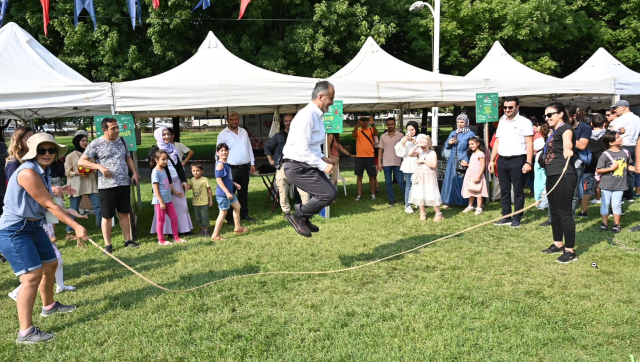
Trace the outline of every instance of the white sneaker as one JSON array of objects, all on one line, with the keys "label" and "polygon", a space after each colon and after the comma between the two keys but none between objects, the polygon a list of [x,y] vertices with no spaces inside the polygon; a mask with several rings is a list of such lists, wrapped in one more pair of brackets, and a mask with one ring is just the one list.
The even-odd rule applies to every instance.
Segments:
[{"label": "white sneaker", "polygon": [[68,291],[74,291],[77,289],[73,286],[65,285],[63,287],[57,286],[56,287],[56,294],[61,293]]},{"label": "white sneaker", "polygon": [[8,296],[16,302],[17,302],[17,298],[18,294],[15,289],[14,291],[13,291],[9,293],[8,292]]},{"label": "white sneaker", "polygon": [[482,213],[483,209],[481,208],[476,208],[474,214],[476,215],[480,215]]},{"label": "white sneaker", "polygon": [[371,200],[376,200],[376,198],[375,194],[372,194],[371,196]]},{"label": "white sneaker", "polygon": [[410,204],[409,207],[408,205],[405,209],[405,212],[409,214],[414,213],[414,211],[412,207],[411,206]]},{"label": "white sneaker", "polygon": [[461,212],[466,213],[467,213],[474,210],[474,207],[473,206],[469,206],[467,207]]}]

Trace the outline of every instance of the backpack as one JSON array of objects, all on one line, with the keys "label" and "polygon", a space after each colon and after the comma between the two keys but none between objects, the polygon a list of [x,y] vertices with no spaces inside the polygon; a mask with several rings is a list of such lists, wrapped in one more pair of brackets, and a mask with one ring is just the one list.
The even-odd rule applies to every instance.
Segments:
[{"label": "backpack", "polygon": [[[615,163],[615,161],[608,151],[604,151],[603,154],[607,154],[606,155],[610,160],[613,163]],[[602,177],[602,174],[600,174],[596,172],[596,173],[594,176],[594,177],[596,181],[600,181]],[[624,149],[622,149],[628,158],[630,158],[630,156],[629,151],[623,148]]]}]

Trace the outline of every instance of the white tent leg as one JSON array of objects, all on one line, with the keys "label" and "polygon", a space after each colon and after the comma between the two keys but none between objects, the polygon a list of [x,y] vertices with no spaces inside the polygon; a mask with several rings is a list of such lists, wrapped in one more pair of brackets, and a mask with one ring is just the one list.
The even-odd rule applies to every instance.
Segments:
[{"label": "white tent leg", "polygon": [[437,146],[438,144],[438,107],[433,107],[432,110],[432,140],[433,146]]}]

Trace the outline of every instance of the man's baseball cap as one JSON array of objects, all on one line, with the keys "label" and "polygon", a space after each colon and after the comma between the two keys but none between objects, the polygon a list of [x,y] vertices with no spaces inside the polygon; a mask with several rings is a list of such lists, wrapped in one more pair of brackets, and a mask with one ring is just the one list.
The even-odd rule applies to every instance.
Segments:
[{"label": "man's baseball cap", "polygon": [[623,107],[629,107],[629,102],[625,100],[620,100],[616,102],[614,106],[612,106],[612,108]]}]

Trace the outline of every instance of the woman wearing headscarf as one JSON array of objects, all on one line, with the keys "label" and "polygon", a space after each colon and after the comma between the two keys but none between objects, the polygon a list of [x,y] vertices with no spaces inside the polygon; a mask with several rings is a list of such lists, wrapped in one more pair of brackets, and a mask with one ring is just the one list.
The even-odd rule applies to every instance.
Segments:
[{"label": "woman wearing headscarf", "polygon": [[447,161],[447,165],[441,193],[442,199],[442,203],[446,205],[468,205],[468,199],[464,199],[461,194],[462,187],[464,182],[464,174],[459,174],[456,170],[456,166],[459,160],[462,166],[468,166],[469,158],[467,155],[468,143],[469,138],[476,136],[474,132],[470,131],[469,127],[469,117],[465,114],[459,114],[456,119],[456,124],[457,128],[451,132],[444,144],[445,150],[451,150],[450,155]]},{"label": "woman wearing headscarf", "polygon": [[[171,142],[171,132],[165,127],[159,127],[154,132],[154,137],[157,142],[156,146],[160,149],[168,153],[169,157],[169,161],[166,168],[167,173],[172,183],[174,190],[184,190],[183,196],[172,195],[172,199],[178,218],[179,233],[191,233],[193,226],[190,216],[185,192],[189,190],[189,185],[182,164],[179,159],[177,150]],[[157,216],[155,212],[150,233],[157,233]],[[164,235],[172,235],[171,223],[165,223],[164,230]]]},{"label": "woman wearing headscarf", "polygon": [[[74,210],[78,211],[83,195],[87,195],[93,208],[96,220],[96,225],[100,230],[102,217],[100,206],[96,173],[88,169],[79,170],[78,162],[88,144],[87,133],[78,131],[72,141],[74,147],[74,151],[67,155],[64,165],[67,184],[77,191],[76,195],[70,197],[70,208]],[[67,240],[75,239],[72,227],[66,226]]]}]

